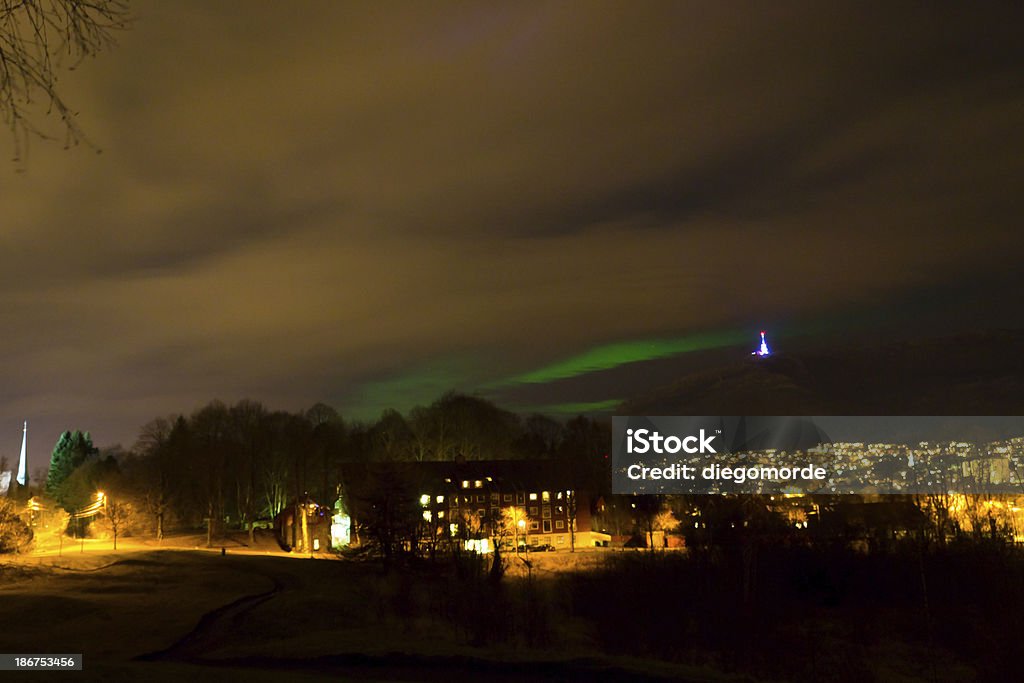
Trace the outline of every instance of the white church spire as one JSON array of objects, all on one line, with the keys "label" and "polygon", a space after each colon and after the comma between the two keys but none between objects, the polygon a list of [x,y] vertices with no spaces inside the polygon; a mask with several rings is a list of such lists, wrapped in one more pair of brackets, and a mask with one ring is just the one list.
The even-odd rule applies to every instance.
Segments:
[{"label": "white church spire", "polygon": [[28,481],[27,472],[27,460],[26,456],[27,436],[27,421],[25,421],[23,428],[23,440],[21,450],[18,472],[16,480],[20,486],[27,486]]}]

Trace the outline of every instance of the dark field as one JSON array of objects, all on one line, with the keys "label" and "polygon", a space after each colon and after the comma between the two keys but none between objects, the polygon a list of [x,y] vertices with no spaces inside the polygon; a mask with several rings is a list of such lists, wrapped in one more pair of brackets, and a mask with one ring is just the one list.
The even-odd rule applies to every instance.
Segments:
[{"label": "dark field", "polygon": [[[131,681],[140,680],[445,680],[453,676],[492,680],[583,680],[602,675],[651,680],[729,680],[698,668],[604,656],[570,620],[558,626],[548,621],[551,605],[544,605],[543,641],[515,633],[508,625],[492,637],[479,636],[493,624],[475,617],[485,583],[428,569],[382,574],[376,563],[337,560],[179,550],[145,550],[81,555],[76,550],[63,557],[25,558],[3,565],[0,589],[0,619],[20,627],[4,634],[4,652],[82,652],[85,656],[84,674],[61,673],[25,674],[37,680],[75,676],[77,680]],[[500,589],[514,596],[520,580],[509,576]],[[551,578],[533,580],[548,600]],[[492,600],[481,613],[493,616],[497,603]]]},{"label": "dark field", "polygon": [[[963,681],[1017,678],[1024,565],[1012,549],[973,545],[920,555],[909,550],[869,557],[839,550],[767,549],[692,555],[637,552],[548,554],[535,559],[532,579],[513,568],[499,584],[489,580],[485,568],[471,558],[383,571],[376,562],[182,550],[144,550],[23,559],[2,566],[0,619],[19,626],[4,633],[4,652],[84,652],[85,670],[76,680],[481,680],[706,680]],[[60,681],[72,673],[31,674]]]}]

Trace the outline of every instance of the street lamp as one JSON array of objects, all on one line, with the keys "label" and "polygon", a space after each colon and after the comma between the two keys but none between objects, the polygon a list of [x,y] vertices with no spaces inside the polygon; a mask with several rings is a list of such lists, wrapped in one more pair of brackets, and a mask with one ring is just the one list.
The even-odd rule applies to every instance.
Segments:
[{"label": "street lamp", "polygon": [[84,532],[82,520],[87,517],[95,516],[100,510],[105,508],[106,504],[105,494],[101,491],[98,491],[93,494],[93,502],[74,513],[74,517],[78,520],[79,535],[81,540],[81,545],[80,552],[84,552]]}]

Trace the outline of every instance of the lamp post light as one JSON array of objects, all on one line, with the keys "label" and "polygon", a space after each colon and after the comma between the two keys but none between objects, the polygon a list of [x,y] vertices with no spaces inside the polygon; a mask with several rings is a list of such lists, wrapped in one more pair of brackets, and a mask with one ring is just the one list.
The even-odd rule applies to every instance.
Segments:
[{"label": "lamp post light", "polygon": [[74,516],[78,521],[78,532],[81,540],[80,553],[84,553],[84,529],[82,520],[86,517],[91,517],[96,515],[101,509],[105,509],[106,505],[106,498],[104,492],[98,491],[93,494],[93,502],[75,512]]},{"label": "lamp post light", "polygon": [[[528,575],[528,579],[532,580],[532,564],[529,559],[529,546],[528,539],[527,520],[524,510],[524,515],[518,519],[518,527],[523,530],[525,551],[527,556],[525,559],[521,558],[527,569]],[[518,551],[518,543],[517,545],[517,553]]]}]

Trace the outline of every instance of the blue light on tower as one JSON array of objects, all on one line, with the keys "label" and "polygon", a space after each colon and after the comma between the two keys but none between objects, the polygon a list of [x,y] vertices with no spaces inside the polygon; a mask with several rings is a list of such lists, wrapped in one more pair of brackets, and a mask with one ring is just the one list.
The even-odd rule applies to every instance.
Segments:
[{"label": "blue light on tower", "polygon": [[761,340],[759,348],[751,354],[762,357],[770,355],[771,351],[767,345],[765,337],[766,333],[763,329],[760,333]]}]

